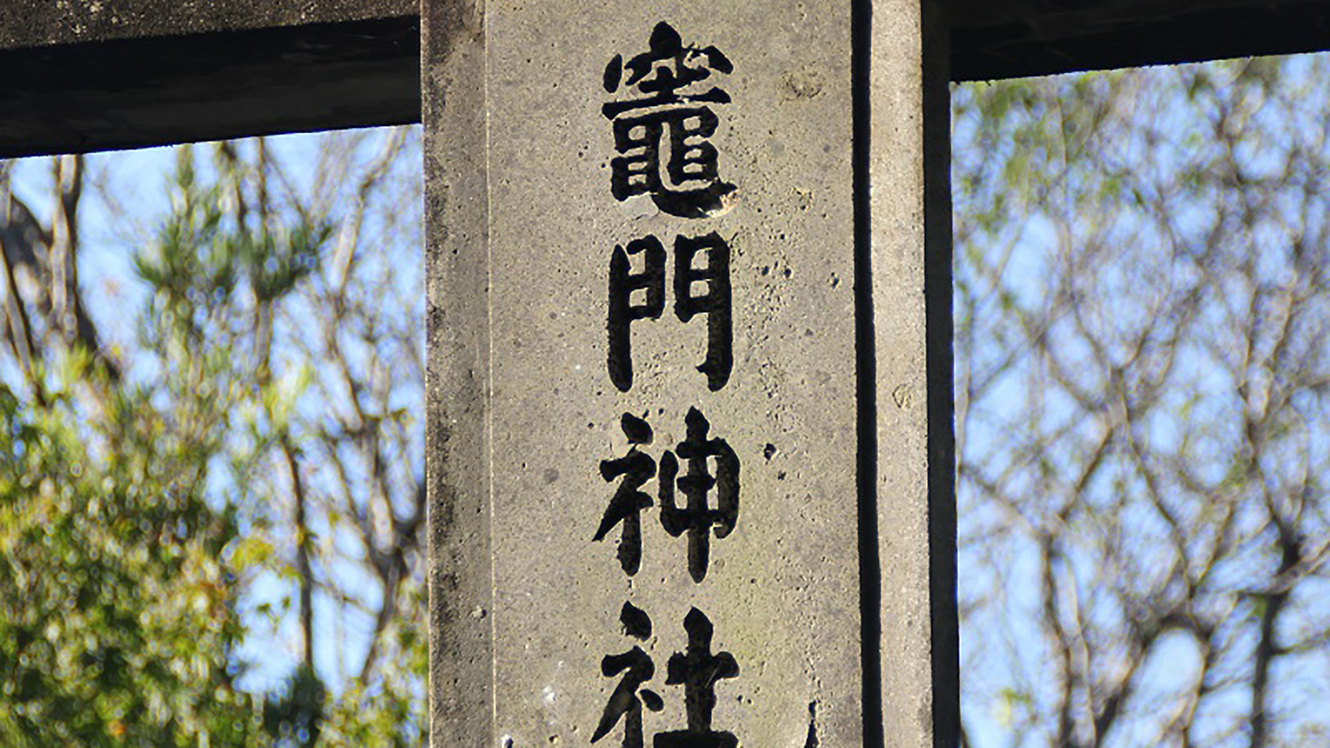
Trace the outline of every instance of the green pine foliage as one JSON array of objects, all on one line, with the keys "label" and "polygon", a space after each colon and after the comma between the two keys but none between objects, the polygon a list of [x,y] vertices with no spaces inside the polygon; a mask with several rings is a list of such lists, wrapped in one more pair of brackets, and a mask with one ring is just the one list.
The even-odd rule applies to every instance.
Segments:
[{"label": "green pine foliage", "polygon": [[45,408],[23,408],[8,387],[0,387],[0,510],[0,743],[9,746],[249,746],[259,732],[251,696],[235,690],[240,664],[232,655],[245,630],[237,614],[234,577],[223,561],[223,550],[238,537],[235,513],[205,502],[200,481],[210,457],[209,440],[177,433],[140,396],[115,397],[104,420],[79,419],[72,393],[58,391]]},{"label": "green pine foliage", "polygon": [[[137,339],[113,354],[75,344],[45,346],[21,370],[0,355],[0,746],[7,748],[327,747],[423,745],[425,648],[423,585],[416,556],[389,555],[396,614],[385,621],[375,652],[356,677],[300,662],[278,683],[254,677],[252,636],[298,616],[295,590],[338,583],[320,556],[351,527],[371,526],[353,502],[338,504],[327,477],[329,452],[319,450],[318,408],[309,404],[330,365],[293,341],[323,341],[281,321],[289,309],[333,330],[350,325],[359,310],[389,303],[363,289],[358,268],[379,269],[383,262],[342,260],[335,302],[322,285],[322,269],[344,217],[267,192],[277,167],[266,161],[262,145],[181,146],[166,186],[171,207],[131,256],[134,273],[147,290],[141,308],[91,309],[92,316],[131,318]],[[367,425],[344,440],[364,444],[374,429],[406,431],[408,412],[397,397],[389,417],[374,416],[370,402],[357,403]],[[33,341],[60,326],[42,297],[28,297]],[[300,481],[307,519],[296,528],[288,512],[294,479]],[[254,604],[259,581],[292,594]],[[416,522],[399,530],[406,547],[421,535]],[[338,375],[353,376],[360,360],[347,355]],[[344,470],[345,486],[359,477]],[[110,355],[118,367],[101,366]]]}]

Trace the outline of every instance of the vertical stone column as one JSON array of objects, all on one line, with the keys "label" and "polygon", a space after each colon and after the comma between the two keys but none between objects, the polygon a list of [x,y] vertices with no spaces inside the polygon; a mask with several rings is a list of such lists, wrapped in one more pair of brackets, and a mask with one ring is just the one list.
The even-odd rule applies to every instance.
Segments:
[{"label": "vertical stone column", "polygon": [[875,502],[877,564],[867,564],[866,577],[880,567],[880,672],[884,746],[956,746],[959,741],[959,641],[956,603],[952,324],[949,86],[946,3],[914,0],[873,0],[871,9],[859,5],[860,107],[867,116],[856,133],[861,148],[855,174],[859,181],[860,307],[861,414],[876,421],[860,433],[876,464],[860,464],[861,489],[873,484],[871,495],[860,494],[861,506]]},{"label": "vertical stone column", "polygon": [[952,739],[955,694],[954,513],[951,502],[949,209],[946,185],[946,76],[919,5],[909,2],[546,0],[538,3],[425,0],[423,11],[429,290],[429,468],[432,575],[431,735],[434,746],[694,746],[941,745]]},{"label": "vertical stone column", "polygon": [[492,746],[493,689],[491,482],[490,430],[489,222],[486,135],[484,0],[425,1],[422,5],[422,119],[426,123],[424,149],[427,293],[426,463],[428,496],[430,640],[430,744],[434,746]]}]

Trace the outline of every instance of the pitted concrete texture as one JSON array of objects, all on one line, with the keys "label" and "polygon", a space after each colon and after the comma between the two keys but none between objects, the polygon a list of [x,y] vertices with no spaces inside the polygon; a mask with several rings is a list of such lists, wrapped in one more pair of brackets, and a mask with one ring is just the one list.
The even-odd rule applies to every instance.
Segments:
[{"label": "pitted concrete texture", "polygon": [[[506,0],[458,14],[437,0],[425,6],[427,167],[430,225],[429,356],[433,742],[441,747],[616,746],[638,730],[644,745],[855,746],[929,746],[954,734],[933,724],[953,700],[954,662],[954,575],[930,562],[930,547],[947,553],[949,492],[949,412],[948,371],[931,383],[928,368],[951,365],[930,349],[925,315],[944,314],[946,274],[926,282],[925,266],[948,255],[925,240],[945,239],[946,147],[925,181],[924,81],[946,100],[945,65],[925,72],[919,6],[887,0],[874,4],[871,28],[855,27],[852,2],[664,0],[646,9],[635,0]],[[614,184],[615,159],[641,156],[647,142],[660,142],[658,173],[679,155],[703,165],[714,146],[717,186],[703,208]],[[679,262],[679,249],[698,239],[729,246],[733,365],[727,378],[697,369],[725,336],[709,330],[710,315],[689,316],[689,299],[715,291],[715,283],[678,281],[678,275],[711,272],[720,254]],[[665,515],[667,506],[702,487],[717,522],[738,484],[733,527],[706,528],[710,560],[700,565],[699,542]],[[686,102],[658,99],[643,108],[614,109],[629,99],[664,94],[639,86],[680,67],[711,71]],[[642,317],[629,324],[631,383],[611,342],[622,327],[610,313],[616,271],[640,283],[620,300]],[[854,91],[883,101],[859,132],[874,143],[856,162]],[[655,34],[677,34],[674,53],[644,61]],[[881,374],[860,403],[859,363]],[[878,326],[856,324],[856,290],[860,297]],[[617,491],[628,491],[632,512],[608,512]],[[689,108],[680,119],[626,119]]]},{"label": "pitted concrete texture", "polygon": [[952,72],[956,80],[995,79],[1097,69],[1186,62],[1258,55],[1287,54],[1323,50],[1330,46],[1330,11],[1322,0],[1103,0],[1089,3],[1082,0],[951,0]]},{"label": "pitted concrete texture", "polygon": [[149,37],[171,36],[322,23],[334,23],[412,16],[417,13],[417,0],[5,0],[0,10],[0,48],[17,48]]},{"label": "pitted concrete texture", "polygon": [[489,358],[487,227],[489,218],[486,159],[485,60],[483,3],[470,0],[428,1],[423,7],[423,110],[426,123],[424,151],[427,291],[426,458],[429,509],[430,699],[430,745],[442,748],[503,748],[492,741],[493,670],[492,653],[493,591],[490,519]]},{"label": "pitted concrete texture", "polygon": [[[662,697],[661,710],[641,709],[644,741],[688,728],[692,717],[670,659],[687,651],[686,619],[695,608],[713,625],[712,655],[731,654],[738,676],[715,680],[711,728],[752,746],[859,745],[863,734],[860,599],[857,544],[853,185],[851,157],[850,3],[689,1],[566,0],[540,3],[493,2],[487,14],[492,401],[492,539],[494,583],[495,746],[587,746],[630,672],[605,667],[605,658],[641,647],[655,673],[640,686]],[[617,200],[610,189],[616,130],[601,105],[637,96],[626,69],[615,94],[607,93],[607,63],[645,53],[660,21],[676,30],[685,46],[717,49],[734,66],[731,73],[716,71],[696,91],[720,87],[732,102],[707,104],[719,121],[714,136],[691,136],[717,148],[719,180],[736,185],[703,217],[674,216],[646,194]],[[625,413],[647,421],[653,438],[636,449],[661,467],[667,450],[681,455],[687,417],[693,407],[709,421],[708,438],[725,440],[739,461],[739,509],[732,533],[709,533],[710,565],[699,583],[690,564],[687,536],[674,537],[662,527],[662,468],[640,488],[655,504],[641,512],[641,568],[630,576],[619,561],[623,525],[592,541],[622,478],[606,480],[600,465],[631,452],[621,420]],[[677,317],[676,237],[698,238],[714,232],[732,248],[733,369],[727,383],[714,392],[697,368],[707,355],[707,317],[684,323]],[[621,393],[607,371],[608,276],[614,248],[650,235],[660,240],[666,253],[663,314],[631,324],[632,385]],[[651,634],[635,639],[621,618],[626,603],[649,617]],[[611,716],[599,745],[620,746],[630,719]],[[721,459],[712,459],[708,470],[719,477]]]},{"label": "pitted concrete texture", "polygon": [[868,170],[870,181],[868,216],[874,344],[877,466],[874,472],[881,575],[881,684],[884,746],[955,746],[959,741],[959,678],[955,561],[954,437],[952,432],[951,221],[949,178],[949,94],[947,85],[945,19],[938,4],[888,1],[874,3],[869,60]]}]

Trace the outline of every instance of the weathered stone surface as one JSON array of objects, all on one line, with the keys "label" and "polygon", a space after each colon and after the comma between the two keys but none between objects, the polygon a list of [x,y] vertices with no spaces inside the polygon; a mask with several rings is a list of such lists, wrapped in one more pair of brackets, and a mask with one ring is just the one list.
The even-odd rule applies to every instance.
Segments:
[{"label": "weathered stone surface", "polygon": [[485,44],[482,0],[471,2],[429,2],[424,7],[423,65],[425,137],[427,311],[426,440],[430,570],[430,745],[460,748],[496,748],[492,735],[493,686],[492,643],[493,603],[489,434],[490,358],[488,231],[488,171],[486,167]]},{"label": "weathered stone surface", "polygon": [[[859,745],[863,727],[856,505],[853,256],[849,3],[658,2],[569,0],[543,3],[492,2],[488,16],[493,520],[496,731],[501,745],[587,745],[622,675],[603,676],[601,659],[640,647],[653,659],[656,677],[644,685],[664,697],[664,711],[643,715],[646,737],[687,727],[682,687],[666,684],[666,662],[688,644],[683,621],[694,607],[715,625],[713,651],[733,654],[739,677],[717,682],[714,726],[753,746],[802,745],[812,729],[828,745]],[[717,47],[733,64],[733,73],[708,80],[730,93],[732,104],[715,106],[720,178],[737,185],[728,213],[697,219],[669,216],[644,195],[618,202],[611,194],[612,124],[602,113],[604,69],[613,57],[646,53],[653,27],[662,20],[677,29],[685,44]],[[606,482],[597,466],[629,452],[619,421],[624,412],[647,419],[655,438],[640,450],[657,460],[685,439],[685,416],[694,406],[710,421],[712,437],[726,439],[740,461],[740,511],[732,534],[711,540],[711,566],[700,584],[690,574],[686,541],[662,529],[660,503],[642,513],[642,569],[629,577],[616,557],[617,526],[603,542],[591,542],[619,481]],[[683,323],[674,316],[674,240],[717,232],[732,246],[734,365],[729,383],[715,393],[695,367],[706,357],[706,319]],[[658,236],[669,252],[664,316],[632,324],[634,379],[630,391],[620,393],[607,373],[607,276],[614,247],[648,235]],[[619,616],[626,601],[650,615],[653,634],[645,643],[626,636]],[[604,741],[621,744],[622,721]],[[656,498],[660,476],[642,488]]]},{"label": "weathered stone surface", "polygon": [[[692,714],[670,657],[687,651],[686,621],[696,608],[715,626],[710,650],[732,655],[738,674],[716,681],[712,727],[752,746],[848,745],[930,745],[954,734],[933,724],[954,702],[954,568],[929,568],[929,550],[950,548],[949,501],[949,370],[949,337],[929,353],[926,317],[945,312],[948,251],[940,240],[947,214],[945,144],[929,181],[924,180],[922,20],[910,3],[880,2],[855,20],[852,3],[745,2],[564,0],[540,3],[491,2],[484,13],[453,14],[440,2],[429,17],[426,70],[430,213],[431,464],[435,636],[433,674],[435,745],[586,746],[600,728],[628,665],[604,659],[640,648],[655,670],[640,686],[663,697],[660,711],[648,696],[641,712],[645,740],[688,727]],[[664,20],[699,49],[714,45],[734,67],[707,80],[729,93],[730,103],[708,102],[719,123],[707,140],[717,148],[719,179],[737,188],[697,215],[645,194],[617,199],[611,192],[616,130],[601,108],[632,75],[605,75],[607,62],[646,52],[653,27]],[[694,407],[739,460],[739,509],[733,531],[711,540],[705,576],[689,561],[688,537],[674,537],[663,527],[662,485],[666,452],[682,453]],[[676,237],[698,238],[715,232],[732,250],[733,368],[727,381],[712,381],[696,368],[708,354],[707,319],[677,317]],[[632,385],[610,374],[610,267],[615,248],[651,235],[662,240],[666,276],[660,316],[631,324]],[[636,453],[654,465],[641,486],[653,505],[642,510],[640,568],[621,559],[623,523],[593,541],[621,479],[607,462]],[[623,716],[597,745],[620,745],[629,717]],[[945,66],[927,80],[945,102]],[[926,283],[925,262],[941,263],[941,275]],[[853,105],[871,92],[886,108]]]},{"label": "weathered stone surface", "polygon": [[869,181],[866,216],[870,282],[875,457],[874,494],[881,573],[881,690],[885,746],[956,746],[959,742],[959,653],[956,601],[951,274],[950,142],[946,23],[939,4],[904,0],[874,2],[870,47],[866,168]]},{"label": "weathered stone surface", "polygon": [[250,29],[181,36],[153,36],[76,44],[52,44],[0,51],[0,157],[123,148],[276,133],[413,122],[419,120],[419,23],[414,13],[403,17]]},{"label": "weathered stone surface", "polygon": [[952,75],[955,80],[978,80],[1054,74],[1075,71],[1197,61],[1237,57],[1310,52],[1330,49],[1330,11],[1322,0],[1110,0],[1092,3],[1075,0],[951,0]]},{"label": "weathered stone surface", "polygon": [[16,49],[26,47],[108,41],[118,39],[173,36],[324,23],[339,23],[416,15],[418,3],[414,0],[6,0],[0,11],[0,48]]}]

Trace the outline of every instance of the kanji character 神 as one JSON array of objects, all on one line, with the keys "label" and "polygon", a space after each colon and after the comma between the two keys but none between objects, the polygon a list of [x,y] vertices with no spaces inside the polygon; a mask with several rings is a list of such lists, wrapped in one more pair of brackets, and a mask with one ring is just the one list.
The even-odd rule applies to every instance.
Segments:
[{"label": "kanji character \u795e", "polygon": [[593,540],[600,541],[618,524],[623,524],[618,554],[622,569],[630,576],[636,574],[640,566],[642,547],[640,512],[653,504],[651,497],[639,489],[656,475],[656,462],[649,456],[637,450],[637,445],[649,445],[653,439],[653,431],[647,422],[625,412],[621,418],[621,428],[632,446],[626,456],[600,462],[600,473],[607,483],[619,478],[623,479],[607,507]]},{"label": "kanji character \u795e", "polygon": [[[716,539],[723,539],[735,528],[739,509],[739,479],[740,465],[737,455],[724,439],[708,438],[710,424],[700,411],[691,407],[685,419],[687,438],[676,446],[678,458],[671,451],[661,457],[659,477],[661,524],[669,534],[676,537],[688,532],[688,564],[691,577],[699,583],[705,578],[709,564],[710,542],[713,526]],[[677,506],[675,500],[675,484],[686,500],[684,507]],[[686,461],[687,471],[682,477],[678,477],[679,466],[678,457]],[[710,508],[709,497],[714,488],[717,494],[716,509]],[[717,471],[712,475],[709,464],[714,457]]]}]

